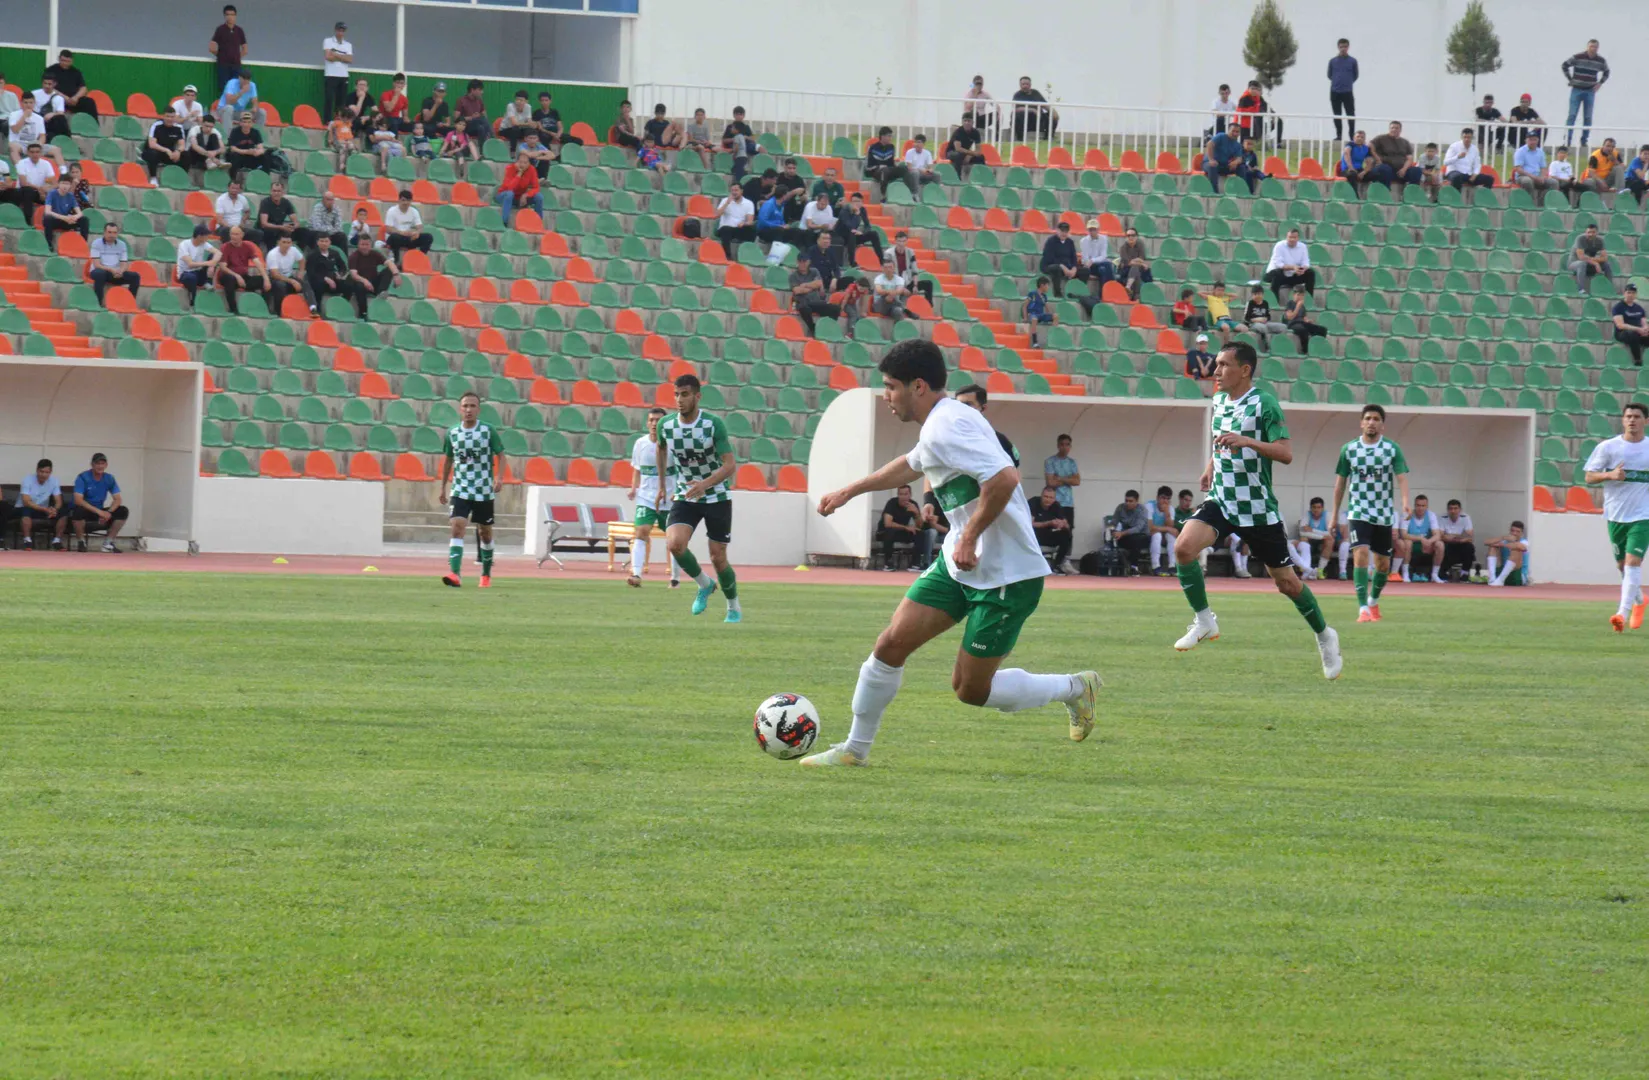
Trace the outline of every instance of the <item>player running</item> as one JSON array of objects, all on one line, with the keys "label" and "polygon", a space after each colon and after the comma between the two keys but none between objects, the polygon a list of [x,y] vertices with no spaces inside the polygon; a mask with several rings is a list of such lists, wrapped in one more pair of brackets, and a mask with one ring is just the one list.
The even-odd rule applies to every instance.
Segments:
[{"label": "player running", "polygon": [[460,424],[449,429],[444,440],[441,488],[438,500],[442,505],[448,503],[449,483],[451,498],[449,560],[450,572],[441,578],[445,585],[461,588],[461,570],[466,532],[472,521],[476,528],[481,572],[479,587],[490,588],[493,559],[492,529],[494,521],[495,477],[501,474],[502,441],[498,433],[479,420],[480,397],[473,391],[462,394],[459,404]]},{"label": "player running", "polygon": [[1223,347],[1216,358],[1212,416],[1213,454],[1199,481],[1208,496],[1181,531],[1174,547],[1181,585],[1195,614],[1186,634],[1173,645],[1182,652],[1219,637],[1217,620],[1209,607],[1199,555],[1238,529],[1253,555],[1265,566],[1280,592],[1289,597],[1316,635],[1325,677],[1332,680],[1340,676],[1342,664],[1336,631],[1329,627],[1312,592],[1302,581],[1293,561],[1272,484],[1272,461],[1289,464],[1294,459],[1288,432],[1276,397],[1252,384],[1258,356],[1252,346],[1241,342]]},{"label": "player running", "polygon": [[1649,405],[1631,401],[1622,410],[1622,434],[1599,443],[1584,465],[1587,484],[1604,484],[1604,512],[1611,544],[1623,575],[1620,604],[1609,623],[1616,632],[1641,628],[1645,611],[1642,589],[1643,558],[1649,546],[1649,440],[1645,440],[1645,426],[1649,419]]},{"label": "player running", "polygon": [[1399,445],[1383,437],[1386,415],[1382,406],[1371,403],[1364,406],[1360,417],[1361,435],[1343,446],[1338,458],[1331,516],[1337,517],[1343,500],[1349,495],[1349,525],[1352,535],[1355,590],[1359,607],[1358,623],[1380,622],[1379,599],[1389,576],[1393,551],[1393,529],[1397,521],[1397,506],[1409,507],[1407,462]]},{"label": "player running", "polygon": [[[730,482],[737,465],[723,420],[700,410],[701,383],[695,375],[683,374],[674,381],[678,413],[661,419],[655,427],[656,466],[661,475],[675,475],[674,499],[668,515],[667,540],[670,553],[699,587],[691,609],[694,615],[702,614],[719,583],[727,602],[726,623],[739,623],[743,617],[737,595],[737,576],[728,562],[726,548],[730,541],[732,514]],[[699,523],[704,523],[711,559],[717,578],[706,575],[688,545]]]},{"label": "player running", "polygon": [[1038,546],[1018,473],[982,414],[945,395],[946,371],[941,349],[923,338],[895,344],[880,363],[886,404],[901,421],[921,424],[916,447],[865,478],[821,498],[817,512],[826,517],[862,494],[891,490],[925,477],[950,523],[941,554],[912,584],[860,670],[852,702],[853,718],[847,741],[801,760],[807,766],[864,766],[883,715],[899,689],[907,658],[929,641],[965,621],[951,683],[963,703],[1011,712],[1063,702],[1069,712],[1070,738],[1081,742],[1093,728],[1095,695],[1102,684],[1097,673],[1033,674],[1021,669],[998,670],[1039,601],[1049,567]]},{"label": "player running", "polygon": [[[671,505],[665,486],[660,480],[658,469],[657,427],[665,413],[664,409],[656,407],[649,411],[647,422],[647,437],[637,439],[632,451],[631,464],[636,478],[629,492],[629,498],[635,502],[634,522],[635,534],[631,542],[631,574],[627,580],[628,586],[641,588],[641,576],[648,560],[651,533],[654,527],[664,527]],[[671,589],[679,588],[678,563],[672,556],[669,560]]]}]

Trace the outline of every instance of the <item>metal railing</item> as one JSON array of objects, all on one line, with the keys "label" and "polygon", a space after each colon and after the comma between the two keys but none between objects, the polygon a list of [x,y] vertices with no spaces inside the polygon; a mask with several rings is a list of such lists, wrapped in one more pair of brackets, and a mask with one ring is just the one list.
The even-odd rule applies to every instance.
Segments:
[{"label": "metal railing", "polygon": [[[1121,167],[1124,154],[1137,152],[1147,169],[1156,167],[1160,154],[1172,154],[1188,170],[1217,125],[1212,111],[1126,107],[1057,101],[1045,104],[964,101],[962,97],[908,97],[642,82],[630,89],[637,115],[650,115],[655,103],[665,103],[672,117],[687,120],[695,108],[704,108],[717,132],[740,105],[755,132],[776,134],[790,153],[829,155],[839,137],[847,139],[860,155],[881,126],[892,127],[896,145],[922,132],[937,159],[966,109],[976,109],[985,138],[1008,163],[1015,145],[1029,146],[1037,161],[1045,163],[1057,147],[1078,167],[1097,149],[1113,167]],[[1248,122],[1262,166],[1268,157],[1279,156],[1295,176],[1305,158],[1315,159],[1326,175],[1333,175],[1345,144],[1351,140],[1350,124],[1327,114],[1266,112],[1258,114],[1226,114],[1226,124]],[[1403,134],[1420,154],[1427,143],[1436,142],[1440,157],[1467,127],[1472,128],[1484,164],[1507,181],[1526,123],[1483,123],[1471,117],[1419,120],[1364,113],[1355,123],[1371,139],[1386,133],[1391,119],[1403,121]],[[1590,147],[1612,136],[1627,163],[1649,139],[1649,127],[1623,128],[1592,124]],[[1548,162],[1569,129],[1563,114],[1542,119]],[[1587,168],[1576,147],[1571,159],[1577,178]],[[1578,141],[1583,127],[1577,119],[1572,136]]]}]

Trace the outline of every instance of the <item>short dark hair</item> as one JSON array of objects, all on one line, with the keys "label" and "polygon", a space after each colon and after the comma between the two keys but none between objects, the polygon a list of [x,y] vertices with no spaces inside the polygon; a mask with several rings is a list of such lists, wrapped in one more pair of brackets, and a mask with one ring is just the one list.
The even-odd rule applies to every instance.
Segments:
[{"label": "short dark hair", "polygon": [[654,112],[655,115],[662,115],[668,112],[666,105],[663,103],[659,103],[655,105]]},{"label": "short dark hair", "polygon": [[1360,417],[1372,412],[1378,415],[1382,420],[1386,420],[1386,413],[1384,409],[1379,403],[1366,403],[1360,412]]},{"label": "short dark hair", "polygon": [[530,95],[528,90],[524,88],[518,88],[515,92],[513,96],[516,99],[529,99]]},{"label": "short dark hair", "polygon": [[409,200],[413,197],[411,189],[401,189],[397,194],[398,199],[404,198]]},{"label": "short dark hair", "polygon": [[1451,499],[1447,501],[1447,507],[1459,507],[1463,505],[1459,499]]},{"label": "short dark hair", "polygon": [[1038,276],[1035,282],[1036,286],[1041,287],[1050,283],[1050,279],[1045,276]]},{"label": "short dark hair", "polygon": [[460,395],[460,403],[467,398],[474,397],[479,405],[481,399],[479,393],[474,390],[468,390]]},{"label": "short dark hair", "polygon": [[238,14],[238,9],[232,4],[227,4],[222,9],[222,13],[225,14],[234,13]]},{"label": "short dark hair", "polygon": [[701,390],[702,385],[699,379],[696,375],[689,373],[685,373],[678,376],[674,381],[674,385],[677,389],[684,388],[689,388],[695,391]]},{"label": "short dark hair", "polygon": [[1072,441],[1072,437],[1067,433],[1060,433],[1056,438],[1056,445],[1059,443]]},{"label": "short dark hair", "polygon": [[661,407],[655,406],[649,410],[648,415],[651,416],[661,416],[666,414],[666,410]]},{"label": "short dark hair", "polygon": [[1429,497],[1424,494],[1418,494],[1414,496],[1414,501],[1417,502],[1423,500],[1429,502]]},{"label": "short dark hair", "polygon": [[73,59],[74,55],[72,51],[66,48],[60,50],[58,55],[60,59]]},{"label": "short dark hair", "polygon": [[484,89],[484,84],[482,80],[478,79],[471,79],[467,85],[467,91],[480,90]]},{"label": "short dark hair", "polygon": [[1337,41],[1337,46],[1342,45],[1349,46],[1350,43],[1348,39],[1342,38]]},{"label": "short dark hair", "polygon": [[41,468],[48,469],[54,468],[51,459],[45,458],[37,460],[36,470],[43,469]]},{"label": "short dark hair", "polygon": [[893,134],[893,129],[888,126],[881,126],[877,132],[878,137]]},{"label": "short dark hair", "polygon": [[1192,491],[1189,489],[1181,489],[1178,493],[1178,497],[1194,497]]},{"label": "short dark hair", "polygon": [[733,115],[737,116],[744,115],[746,110],[741,106],[735,106],[732,111]]},{"label": "short dark hair", "polygon": [[104,462],[106,464],[108,460],[105,454],[101,452],[96,452],[90,457],[90,462],[94,464],[100,461]]},{"label": "short dark hair", "polygon": [[882,374],[909,386],[919,379],[923,381],[934,391],[943,391],[947,376],[943,351],[931,341],[921,338],[911,338],[896,344],[885,354],[877,368]]},{"label": "short dark hair", "polygon": [[1252,372],[1257,368],[1257,353],[1253,346],[1245,342],[1238,341],[1223,347],[1220,352],[1229,352],[1233,353],[1237,363],[1247,368]]},{"label": "short dark hair", "polygon": [[1314,497],[1309,501],[1309,505],[1314,506],[1325,505],[1325,500],[1321,497]]},{"label": "short dark hair", "polygon": [[976,383],[969,383],[955,390],[953,395],[959,397],[965,394],[971,394],[976,396],[980,404],[984,405],[988,403],[988,392],[984,386]]},{"label": "short dark hair", "polygon": [[1526,527],[1523,521],[1514,519],[1511,523],[1512,527],[1522,530],[1526,530]]},{"label": "short dark hair", "polygon": [[797,159],[793,157],[785,158],[784,165],[787,166],[797,166]]},{"label": "short dark hair", "polygon": [[1167,485],[1163,485],[1158,488],[1156,493],[1158,497],[1167,496],[1172,497],[1173,491],[1171,487]]},{"label": "short dark hair", "polygon": [[1140,496],[1138,491],[1135,489],[1129,489],[1125,491],[1125,499],[1132,498],[1137,500]]},{"label": "short dark hair", "polygon": [[1634,401],[1626,404],[1623,408],[1623,412],[1635,411],[1649,420],[1649,405],[1639,402]]},{"label": "short dark hair", "polygon": [[1229,84],[1225,83],[1221,83],[1218,88],[1219,91],[1223,91],[1228,92],[1230,88]]}]

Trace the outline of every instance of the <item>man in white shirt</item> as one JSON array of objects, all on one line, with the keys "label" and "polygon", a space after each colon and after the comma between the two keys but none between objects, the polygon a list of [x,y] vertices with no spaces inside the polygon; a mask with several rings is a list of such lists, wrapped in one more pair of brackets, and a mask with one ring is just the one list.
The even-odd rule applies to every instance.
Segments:
[{"label": "man in white shirt", "polygon": [[339,20],[335,25],[333,35],[323,40],[323,109],[321,116],[324,123],[330,123],[338,110],[347,104],[350,96],[350,69],[353,59],[353,45],[345,39],[346,24]]},{"label": "man in white shirt", "polygon": [[35,190],[39,198],[43,201],[63,171],[60,164],[56,167],[46,155],[46,150],[39,142],[31,142],[28,146],[25,157],[16,163],[17,182],[21,186],[26,186]]},{"label": "man in white shirt", "polygon": [[1088,284],[1090,296],[1097,297],[1102,293],[1103,284],[1115,279],[1115,267],[1108,253],[1108,238],[1100,232],[1100,223],[1097,218],[1086,222],[1086,235],[1078,242],[1078,279]]},{"label": "man in white shirt", "polygon": [[37,462],[36,470],[23,478],[15,508],[22,537],[23,550],[33,550],[32,528],[35,522],[42,522],[52,530],[51,550],[64,552],[63,539],[69,515],[64,508],[60,483],[53,474],[52,460],[43,458]]},{"label": "man in white shirt", "polygon": [[1482,172],[1481,160],[1478,149],[1473,143],[1474,133],[1471,128],[1464,128],[1460,140],[1450,145],[1444,156],[1444,180],[1459,191],[1466,187],[1491,187],[1494,180]]},{"label": "man in white shirt", "polygon": [[211,230],[206,224],[197,224],[194,228],[192,237],[178,244],[175,271],[176,282],[185,289],[192,309],[199,287],[212,287],[217,264],[220,256],[218,250],[210,244]]},{"label": "man in white shirt", "polygon": [[1603,484],[1604,516],[1610,542],[1623,576],[1619,609],[1610,620],[1612,628],[1618,633],[1628,628],[1640,629],[1645,615],[1642,591],[1642,563],[1649,546],[1649,441],[1645,441],[1645,426],[1649,419],[1649,407],[1631,401],[1622,407],[1622,435],[1600,442],[1584,464],[1586,484]]},{"label": "man in white shirt", "polygon": [[919,132],[914,137],[912,146],[904,152],[903,159],[908,171],[907,175],[916,179],[919,187],[939,181],[933,167],[935,160],[934,154],[927,148],[927,136]]},{"label": "man in white shirt", "polygon": [[756,237],[754,222],[755,208],[753,203],[743,196],[741,185],[735,179],[728,182],[728,195],[715,207],[718,218],[716,237],[720,240],[727,258],[731,261],[735,259],[734,243],[738,242],[753,241]]},{"label": "man in white shirt", "polygon": [[1568,147],[1559,146],[1554,149],[1554,158],[1547,167],[1547,176],[1557,181],[1556,189],[1570,199],[1572,205],[1575,200],[1574,194],[1575,188],[1573,164],[1568,160]]},{"label": "man in white shirt", "polygon": [[1437,527],[1443,546],[1441,573],[1446,577],[1453,567],[1459,566],[1463,576],[1470,573],[1475,562],[1475,549],[1472,520],[1464,513],[1460,499],[1450,499],[1447,503],[1445,516],[1437,521]]},{"label": "man in white shirt", "polygon": [[291,236],[282,234],[277,245],[266,253],[263,260],[269,279],[270,290],[269,309],[279,316],[284,299],[289,295],[298,294],[302,296],[306,305],[313,309],[315,302],[304,273],[304,256],[302,251],[293,241]]},{"label": "man in white shirt", "polygon": [[7,128],[0,129],[0,143],[5,143],[9,150],[9,120],[12,114],[20,111],[22,105],[21,100],[17,94],[7,88],[4,72],[0,70],[0,121],[6,121]]},{"label": "man in white shirt", "polygon": [[192,136],[199,127],[205,114],[204,106],[198,101],[198,93],[196,85],[188,84],[183,89],[181,96],[171,102],[170,109],[178,116],[180,124],[185,128],[186,136]]},{"label": "man in white shirt", "polygon": [[408,189],[401,189],[398,193],[398,202],[384,213],[384,224],[387,231],[386,241],[393,257],[399,260],[401,253],[408,249],[416,249],[425,254],[429,252],[433,244],[433,236],[423,232],[421,214],[412,204],[412,192]]},{"label": "man in white shirt", "polygon": [[886,402],[900,420],[922,425],[915,448],[866,477],[822,497],[818,513],[828,517],[858,496],[927,480],[951,524],[941,555],[912,585],[860,670],[852,702],[852,721],[847,740],[801,762],[808,767],[864,766],[883,715],[900,688],[906,659],[925,644],[965,621],[951,682],[963,703],[1014,712],[1060,702],[1068,708],[1071,739],[1081,741],[1093,729],[1095,696],[1102,682],[1094,671],[1040,676],[1020,669],[999,670],[1040,599],[1049,567],[1040,550],[1019,475],[984,416],[943,393],[947,375],[942,350],[926,339],[909,339],[891,347],[880,364]]},{"label": "man in white shirt", "polygon": [[35,100],[31,92],[25,92],[22,96],[20,109],[8,117],[11,160],[15,163],[22,161],[30,144],[40,144],[45,155],[57,164],[59,171],[66,168],[60,149],[49,145],[44,121],[35,107]]},{"label": "man in white shirt", "polygon": [[260,244],[262,240],[261,233],[249,228],[248,217],[251,212],[251,204],[244,194],[241,181],[237,178],[231,178],[226,191],[218,196],[214,203],[214,208],[219,227],[218,234],[220,240],[227,242],[231,228],[239,226],[247,233],[243,238],[255,244]]},{"label": "man in white shirt", "polygon": [[57,91],[54,79],[48,68],[47,74],[43,76],[41,87],[32,92],[36,108],[43,121],[48,139],[71,134],[69,125],[68,112],[69,107],[66,96]]},{"label": "man in white shirt", "polygon": [[1302,284],[1310,295],[1314,295],[1315,285],[1315,272],[1311,265],[1308,247],[1301,239],[1298,228],[1289,228],[1285,238],[1275,244],[1266,270],[1265,279],[1272,289],[1279,305],[1284,303],[1282,292]]},{"label": "man in white shirt", "polygon": [[1230,85],[1221,83],[1217,95],[1211,104],[1210,111],[1215,119],[1213,125],[1206,133],[1207,137],[1226,131],[1228,124],[1236,109],[1236,102],[1232,99]]},{"label": "man in white shirt", "polygon": [[815,233],[829,232],[834,229],[837,220],[827,192],[820,192],[816,199],[806,205],[801,216],[801,224],[803,228]]},{"label": "man in white shirt", "polygon": [[93,240],[89,249],[89,276],[99,303],[103,303],[106,290],[110,284],[123,285],[129,289],[135,300],[140,283],[139,275],[128,267],[130,263],[128,246],[119,236],[119,226],[112,221],[104,225],[103,235]]},{"label": "man in white shirt", "polygon": [[907,316],[904,305],[909,296],[909,290],[904,278],[897,273],[892,252],[888,251],[884,257],[882,270],[873,280],[872,310],[877,314],[888,316],[896,322]]}]

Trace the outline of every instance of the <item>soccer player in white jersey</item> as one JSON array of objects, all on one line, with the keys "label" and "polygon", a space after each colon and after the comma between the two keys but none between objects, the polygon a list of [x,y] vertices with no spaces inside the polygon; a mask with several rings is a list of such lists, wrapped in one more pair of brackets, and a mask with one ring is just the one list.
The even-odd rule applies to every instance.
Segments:
[{"label": "soccer player in white jersey", "polygon": [[861,495],[891,490],[925,477],[951,525],[940,555],[910,587],[859,673],[848,740],[801,761],[807,767],[865,765],[884,713],[899,689],[908,656],[961,621],[965,625],[952,676],[952,688],[963,703],[1011,712],[1062,702],[1069,712],[1070,738],[1081,742],[1093,728],[1095,698],[1102,681],[1093,670],[1074,674],[1033,674],[1019,668],[998,670],[1040,599],[1049,566],[1040,551],[1018,473],[988,422],[978,412],[945,395],[946,372],[942,351],[927,339],[909,339],[892,347],[880,364],[886,405],[901,421],[921,424],[916,446],[869,476],[821,498],[817,512],[826,517]]},{"label": "soccer player in white jersey", "polygon": [[1615,632],[1641,628],[1645,612],[1642,588],[1643,557],[1649,548],[1649,440],[1645,440],[1645,426],[1649,419],[1649,405],[1631,401],[1622,411],[1622,435],[1600,442],[1584,465],[1586,484],[1604,484],[1604,514],[1613,551],[1622,572],[1621,600],[1616,614],[1609,619]]},{"label": "soccer player in white jersey", "polygon": [[[665,413],[664,409],[656,407],[649,411],[647,436],[637,440],[632,451],[631,465],[634,472],[634,480],[628,496],[635,503],[634,520],[635,533],[631,543],[631,574],[627,580],[629,586],[639,588],[648,557],[653,527],[664,527],[671,507],[671,500],[658,473],[657,427]],[[669,555],[670,588],[680,588],[679,563]]]}]

